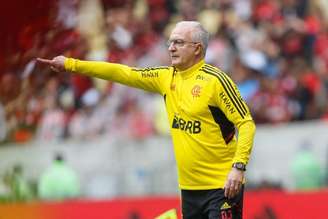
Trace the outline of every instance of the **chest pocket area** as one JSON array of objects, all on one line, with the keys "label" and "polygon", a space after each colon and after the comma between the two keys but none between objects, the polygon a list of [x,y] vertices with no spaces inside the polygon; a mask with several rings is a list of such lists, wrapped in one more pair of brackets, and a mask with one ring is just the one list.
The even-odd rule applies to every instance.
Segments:
[{"label": "chest pocket area", "polygon": [[208,86],[205,85],[207,84],[201,83],[196,83],[192,84],[184,84],[183,89],[183,93],[182,104],[181,106],[184,112],[188,114],[190,116],[205,116],[208,112],[208,108],[210,97],[210,92]]}]

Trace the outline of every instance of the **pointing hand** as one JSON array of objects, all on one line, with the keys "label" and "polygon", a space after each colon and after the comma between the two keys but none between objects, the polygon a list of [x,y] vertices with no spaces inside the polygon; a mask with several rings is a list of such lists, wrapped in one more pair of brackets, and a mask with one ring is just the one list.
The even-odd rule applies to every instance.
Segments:
[{"label": "pointing hand", "polygon": [[49,59],[37,58],[37,61],[40,63],[48,65],[53,71],[57,72],[61,72],[65,71],[64,63],[66,58],[65,56],[56,56],[51,60]]}]

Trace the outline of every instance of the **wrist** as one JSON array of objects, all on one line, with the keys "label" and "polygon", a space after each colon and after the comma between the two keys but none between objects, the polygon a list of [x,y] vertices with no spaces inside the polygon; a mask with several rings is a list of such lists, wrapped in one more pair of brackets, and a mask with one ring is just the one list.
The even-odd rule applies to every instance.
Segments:
[{"label": "wrist", "polygon": [[246,171],[246,164],[245,164],[241,162],[236,162],[232,164],[232,167],[238,170],[242,171]]}]

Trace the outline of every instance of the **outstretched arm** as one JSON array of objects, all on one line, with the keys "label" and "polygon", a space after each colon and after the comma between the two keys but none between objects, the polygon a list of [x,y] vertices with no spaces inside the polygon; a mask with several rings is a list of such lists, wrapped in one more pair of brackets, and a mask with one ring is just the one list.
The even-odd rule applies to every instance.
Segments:
[{"label": "outstretched arm", "polygon": [[119,64],[115,63],[94,61],[85,61],[71,58],[67,58],[64,56],[57,56],[51,60],[49,59],[37,58],[37,61],[42,64],[49,66],[53,71],[60,72],[66,71],[67,72],[76,72],[87,76],[99,78],[110,81],[117,82],[129,86],[145,90],[162,94],[164,85],[163,81],[167,81],[169,77],[168,73],[173,72],[171,68],[167,67],[138,68],[132,68],[126,65]]}]

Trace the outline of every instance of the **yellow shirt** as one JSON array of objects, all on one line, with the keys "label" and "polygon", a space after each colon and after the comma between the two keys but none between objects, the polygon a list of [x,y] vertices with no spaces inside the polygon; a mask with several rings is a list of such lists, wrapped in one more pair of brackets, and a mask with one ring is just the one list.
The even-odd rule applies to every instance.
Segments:
[{"label": "yellow shirt", "polygon": [[[179,185],[181,189],[198,190],[223,188],[228,173],[233,162],[242,162],[247,164],[253,143],[255,131],[255,125],[247,106],[241,97],[237,87],[229,77],[219,69],[207,64],[203,60],[184,71],[179,71],[172,67],[132,68],[125,65],[103,62],[80,61],[76,59],[68,58],[65,62],[65,69],[71,71],[120,83],[153,92],[157,92],[164,97],[167,112],[170,125],[178,171]],[[238,129],[238,141],[236,134]]]}]

